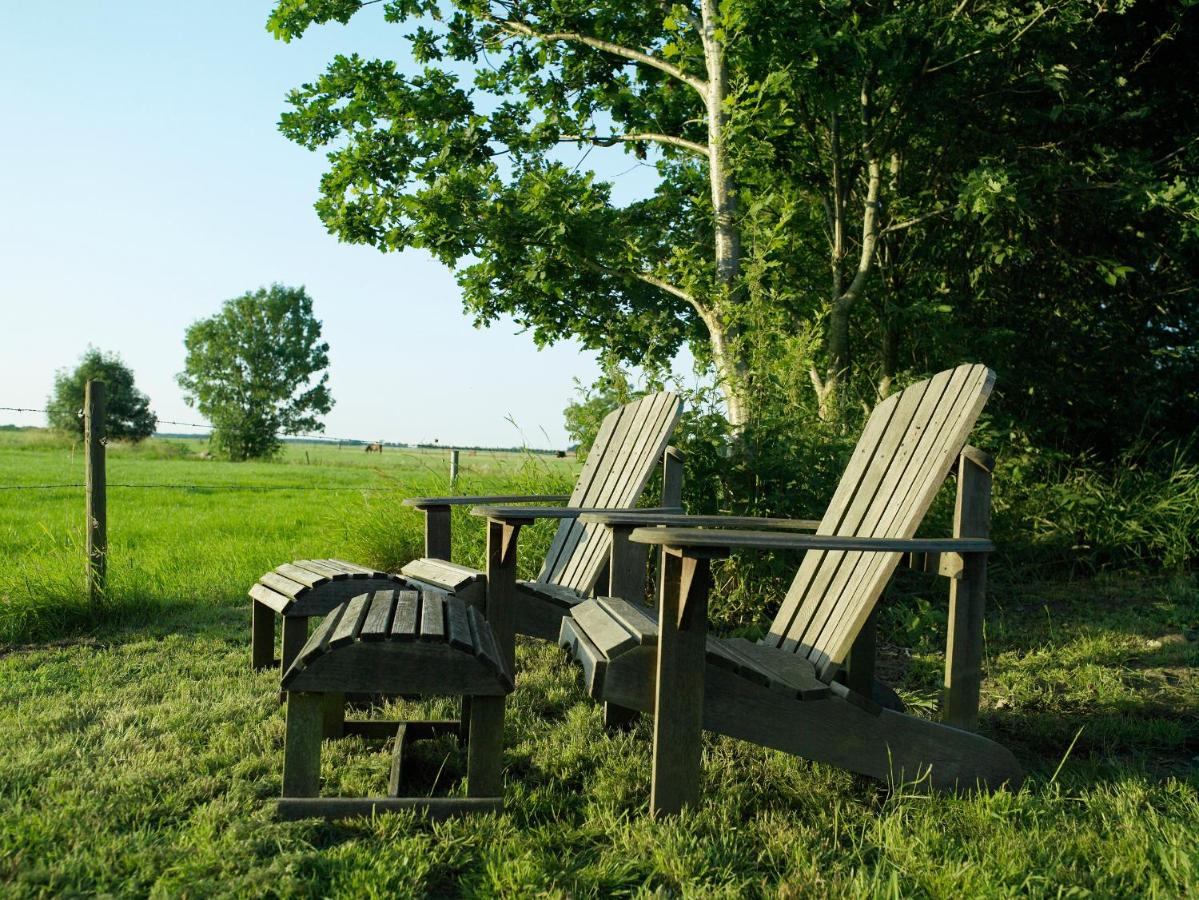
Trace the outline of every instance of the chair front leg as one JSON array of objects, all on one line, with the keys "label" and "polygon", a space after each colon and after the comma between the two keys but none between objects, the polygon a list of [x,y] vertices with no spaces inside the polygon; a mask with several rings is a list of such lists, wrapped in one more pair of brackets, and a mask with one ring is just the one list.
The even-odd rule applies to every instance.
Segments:
[{"label": "chair front leg", "polygon": [[650,816],[679,813],[684,806],[698,804],[700,793],[707,604],[710,587],[710,559],[686,555],[674,548],[664,547],[662,565],[663,575],[659,598],[658,649],[655,691],[655,711]]},{"label": "chair front leg", "polygon": [[[521,525],[489,519],[487,529],[487,555],[485,616],[494,636],[502,660],[510,673],[515,674],[515,625],[517,538]],[[503,733],[506,697],[479,696],[470,698],[467,761],[467,797],[500,797],[503,793],[502,780]]]},{"label": "chair front leg", "polygon": [[[962,555],[962,572],[951,581],[943,700],[944,720],[949,725],[972,731],[977,728],[983,654],[983,633],[985,606],[987,553],[969,553]],[[968,446],[960,455],[954,526],[954,537],[990,537],[990,508],[993,459],[983,452]]]},{"label": "chair front leg", "polygon": [[451,560],[451,507],[447,505],[433,505],[421,507],[425,514],[425,550],[424,554],[426,558],[446,560]]}]

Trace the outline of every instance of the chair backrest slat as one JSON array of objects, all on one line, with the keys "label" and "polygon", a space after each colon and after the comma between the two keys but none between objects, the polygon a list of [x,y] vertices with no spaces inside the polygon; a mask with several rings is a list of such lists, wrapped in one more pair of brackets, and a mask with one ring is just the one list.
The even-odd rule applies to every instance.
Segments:
[{"label": "chair backrest slat", "polygon": [[[595,477],[597,470],[608,452],[618,425],[626,413],[627,407],[623,406],[611,412],[602,420],[595,439],[588,453],[568,502],[571,507],[576,506],[586,488]],[[547,554],[542,573],[555,570],[560,566],[559,559],[562,555],[570,529],[563,527],[568,524],[565,520],[556,531]]]},{"label": "chair backrest slat", "polygon": [[[964,365],[913,385],[878,405],[870,417],[817,534],[866,537],[912,537],[954,461],[963,446],[993,386],[994,375],[982,365]],[[841,551],[811,551],[805,556],[766,641],[807,656],[825,678],[841,663],[897,565],[900,555]]]},{"label": "chair backrest slat", "polygon": [[[942,373],[928,381],[922,382],[903,392],[897,407],[845,515],[837,522],[827,519],[822,524],[831,535],[878,536],[890,503],[927,431],[925,426],[940,404],[951,373]],[[844,551],[825,555],[815,569],[813,578],[804,591],[804,607],[788,632],[788,647],[795,645],[814,646],[829,616],[835,615],[846,598],[841,593],[847,572],[852,571],[855,555]]]},{"label": "chair backrest slat", "polygon": [[[602,508],[625,508],[635,504],[664,453],[669,435],[681,406],[672,395],[658,394],[654,401],[641,407],[626,436],[624,447],[618,452],[602,484],[597,477],[592,490],[584,497],[582,506]],[[590,581],[600,573],[609,555],[610,541],[608,528],[587,523],[582,529],[582,535],[571,560],[559,577],[559,583],[583,590],[591,587]]]},{"label": "chair backrest slat", "polygon": [[[610,413],[601,425],[600,434],[608,437],[602,445],[597,437],[570,500],[571,506],[620,509],[633,507],[662,456],[681,414],[682,405],[677,395],[658,391]],[[561,521],[538,581],[569,587],[584,593],[593,587],[607,561],[611,535],[607,528],[570,519]]]}]

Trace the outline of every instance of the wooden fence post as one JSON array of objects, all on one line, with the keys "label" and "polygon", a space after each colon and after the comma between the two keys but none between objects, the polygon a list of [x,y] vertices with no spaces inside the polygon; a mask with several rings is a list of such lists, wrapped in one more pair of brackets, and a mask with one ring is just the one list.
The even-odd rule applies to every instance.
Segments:
[{"label": "wooden fence post", "polygon": [[87,521],[86,541],[89,601],[93,611],[97,609],[105,594],[107,545],[106,526],[106,483],[105,460],[106,416],[105,384],[101,381],[88,380],[85,387],[84,432],[86,450],[85,469],[86,517]]},{"label": "wooden fence post", "polygon": [[458,476],[459,468],[459,450],[455,449],[450,449],[450,483],[451,487],[455,487]]}]

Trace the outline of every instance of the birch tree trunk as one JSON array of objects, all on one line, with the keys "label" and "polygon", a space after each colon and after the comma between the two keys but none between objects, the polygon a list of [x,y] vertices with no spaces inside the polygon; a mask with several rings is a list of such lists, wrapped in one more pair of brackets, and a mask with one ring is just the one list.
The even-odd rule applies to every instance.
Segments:
[{"label": "birch tree trunk", "polygon": [[726,399],[729,421],[735,430],[741,430],[748,422],[748,412],[745,393],[749,374],[739,327],[735,320],[735,308],[738,301],[742,251],[737,212],[737,185],[728,165],[726,141],[727,115],[724,104],[728,89],[728,77],[723,44],[715,35],[719,26],[717,0],[701,0],[701,32],[708,76],[706,98],[709,175],[714,218],[715,283],[709,315],[704,317],[719,381]]},{"label": "birch tree trunk", "polygon": [[845,265],[848,253],[845,241],[846,212],[851,186],[845,183],[840,121],[835,109],[830,115],[829,139],[832,175],[831,232],[831,298],[826,327],[826,366],[823,375],[814,365],[809,374],[818,399],[820,416],[826,421],[836,421],[844,407],[845,392],[852,370],[850,331],[850,315],[862,295],[874,262],[880,235],[880,197],[882,185],[882,164],[873,142],[870,91],[870,77],[863,81],[860,100],[861,148],[865,186],[862,213],[862,228],[857,266],[847,287]]}]

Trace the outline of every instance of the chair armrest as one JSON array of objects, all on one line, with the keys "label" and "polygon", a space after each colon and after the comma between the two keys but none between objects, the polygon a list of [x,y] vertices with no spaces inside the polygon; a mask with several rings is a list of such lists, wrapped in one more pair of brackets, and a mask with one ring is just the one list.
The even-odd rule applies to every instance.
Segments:
[{"label": "chair armrest", "polygon": [[403,499],[402,504],[420,509],[433,506],[458,506],[484,504],[498,504],[536,502],[548,503],[557,502],[565,502],[570,499],[568,495],[496,495],[490,496],[419,497]]},{"label": "chair armrest", "polygon": [[[551,507],[479,505],[471,508],[471,514],[498,521],[527,523],[539,519],[569,519],[588,514],[611,512],[611,509],[588,507]],[[648,513],[675,514],[682,512],[678,506],[644,510]]]},{"label": "chair armrest", "polygon": [[636,528],[629,537],[634,542],[668,546],[674,548],[699,548],[724,551],[743,548],[778,550],[829,550],[875,552],[937,552],[986,553],[995,550],[992,540],[979,538],[922,539],[876,538],[823,535],[794,535],[747,531],[669,527],[665,528]]},{"label": "chair armrest", "polygon": [[611,526],[643,526],[656,525],[707,528],[731,528],[796,531],[813,531],[820,526],[820,520],[790,519],[782,518],[690,515],[665,513],[659,514],[651,510],[638,510],[580,514],[580,521],[596,523]]}]

